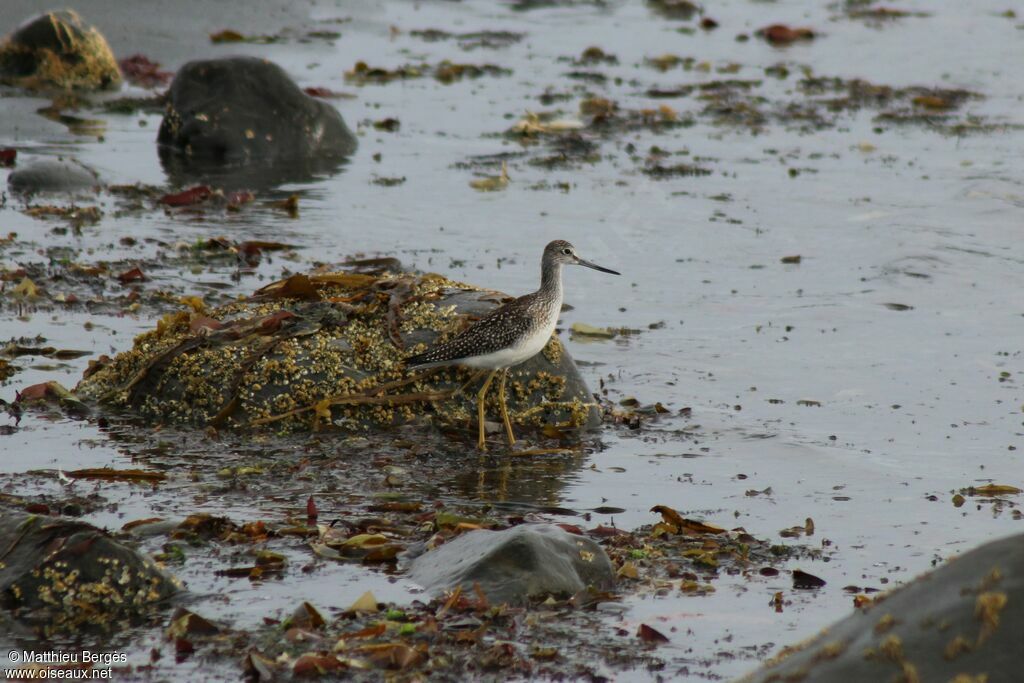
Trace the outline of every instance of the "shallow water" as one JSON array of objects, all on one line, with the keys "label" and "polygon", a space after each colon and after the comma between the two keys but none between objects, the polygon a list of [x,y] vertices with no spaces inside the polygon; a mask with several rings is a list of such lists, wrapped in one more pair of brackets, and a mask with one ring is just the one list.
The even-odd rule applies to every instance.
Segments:
[{"label": "shallow water", "polygon": [[[258,54],[280,63],[301,82],[356,94],[335,104],[360,135],[360,150],[340,174],[278,190],[302,195],[298,220],[256,204],[237,214],[117,213],[112,198],[100,198],[106,214],[98,225],[62,235],[20,212],[16,197],[0,210],[0,231],[32,240],[0,251],[3,268],[43,259],[34,249],[63,245],[109,259],[150,257],[161,248],[144,237],[172,244],[216,235],[295,242],[307,263],[268,261],[233,283],[230,268],[160,273],[169,288],[202,295],[216,282],[244,294],[286,269],[363,254],[394,254],[409,265],[518,294],[535,288],[540,248],[551,238],[570,239],[584,257],[624,273],[619,279],[583,269],[567,271],[565,329],[574,322],[643,330],[611,341],[584,343],[561,335],[595,389],[603,377],[613,400],[628,396],[693,413],[631,431],[605,429],[602,448],[554,472],[532,460],[504,496],[519,507],[622,508],[615,516],[592,514],[592,521],[630,528],[655,521],[651,506],[664,503],[726,527],[741,526],[761,538],[813,518],[817,535],[798,542],[830,541],[828,561],[802,567],[829,581],[819,592],[793,592],[788,575],[752,581],[723,576],[707,598],[632,598],[622,620],[631,634],[639,621],[662,626],[673,642],[662,649],[695,678],[738,675],[781,646],[812,634],[852,608],[843,585],[891,587],[930,567],[933,562],[1023,528],[1010,510],[973,499],[959,509],[949,502],[954,490],[990,481],[1021,486],[1024,249],[1021,245],[1020,129],[948,137],[926,125],[878,125],[871,110],[839,115],[837,125],[811,132],[773,121],[759,131],[715,125],[699,115],[692,127],[624,133],[602,143],[598,162],[551,170],[511,157],[508,189],[487,194],[469,188],[475,172],[459,166],[474,157],[522,151],[521,145],[500,135],[527,111],[559,109],[572,118],[585,92],[611,98],[628,109],[669,105],[683,116],[703,106],[693,97],[652,101],[646,89],[728,78],[762,79],[764,95],[794,100],[796,75],[776,81],[762,70],[779,62],[824,76],[859,77],[879,84],[963,87],[985,95],[964,108],[995,123],[1020,125],[1021,84],[1013,67],[1024,59],[1019,20],[1002,16],[1006,3],[913,2],[900,8],[931,13],[876,25],[844,17],[840,6],[722,1],[707,9],[721,27],[686,35],[675,30],[696,24],[662,19],[642,2],[583,4],[523,11],[495,3],[318,4],[303,26],[337,26],[339,40],[212,46],[205,35],[226,25],[174,25],[180,40],[153,40],[151,56],[173,69],[191,55]],[[32,113],[49,102],[4,92],[0,146],[16,146],[21,164],[35,157],[66,153],[96,167],[108,183],[165,183],[154,142],[159,116],[82,114],[107,121],[103,140],[79,136]],[[184,570],[202,613],[244,624],[313,596],[324,608],[344,607],[369,588],[382,600],[411,599],[411,586],[356,567],[321,564],[312,575],[289,574],[258,589]],[[6,491],[19,492],[26,470],[126,465],[136,454],[91,423],[26,415],[16,433],[0,437]],[[112,354],[154,323],[153,313],[114,318],[81,311],[26,312],[0,321],[0,338],[42,334],[52,346]],[[101,492],[119,505],[116,512],[92,514],[88,521],[116,528],[131,519],[203,509],[241,520],[266,517],[240,496],[204,494],[200,503],[168,486],[154,491],[105,483]],[[444,59],[509,67],[513,74],[442,84],[430,78],[357,87],[341,77],[357,60],[386,67]],[[523,41],[504,48],[461,50],[456,41],[425,42],[409,31],[426,28],[521,31]],[[710,176],[650,179],[625,147],[631,143],[642,157],[654,145],[712,169]],[[444,467],[439,481],[416,483],[456,500],[494,500],[501,491],[474,489],[479,462],[467,452],[465,468]],[[818,39],[782,49],[734,37],[774,22],[815,27]],[[642,61],[668,52],[741,68],[734,74],[652,69]],[[23,369],[0,393],[51,378],[73,386],[88,360],[86,356],[57,368]],[[121,23],[104,24],[105,8],[80,8],[120,53],[139,42]],[[618,65],[577,67],[565,62],[593,44],[618,57]],[[607,74],[604,84],[569,79],[576,69]],[[388,134],[368,124],[387,117],[400,118],[401,130]],[[271,14],[263,31],[274,32],[299,20]],[[546,106],[537,99],[548,87],[572,98]],[[777,590],[791,602],[780,615],[768,604]],[[405,177],[397,187],[373,184],[378,177]],[[298,509],[306,495],[298,485],[288,505]],[[141,239],[138,247],[118,245],[124,235]],[[203,457],[217,459],[221,446],[211,445]],[[531,188],[567,182],[568,190]],[[637,670],[619,680],[653,676]]]}]

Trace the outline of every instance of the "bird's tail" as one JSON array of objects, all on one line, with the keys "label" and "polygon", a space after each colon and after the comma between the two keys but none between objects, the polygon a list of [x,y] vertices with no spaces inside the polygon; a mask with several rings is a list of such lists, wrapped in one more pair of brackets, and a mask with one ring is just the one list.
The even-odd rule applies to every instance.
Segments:
[{"label": "bird's tail", "polygon": [[430,351],[407,357],[404,362],[408,369],[424,369],[441,366],[449,364],[449,362],[432,358]]}]

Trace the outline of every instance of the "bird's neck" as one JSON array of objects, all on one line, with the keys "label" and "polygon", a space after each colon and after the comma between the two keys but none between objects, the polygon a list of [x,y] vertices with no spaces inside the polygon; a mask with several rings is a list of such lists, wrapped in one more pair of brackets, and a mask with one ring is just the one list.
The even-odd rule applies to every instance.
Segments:
[{"label": "bird's neck", "polygon": [[560,302],[562,299],[562,281],[561,274],[562,264],[558,263],[544,263],[542,266],[542,275],[540,291],[551,298]]}]

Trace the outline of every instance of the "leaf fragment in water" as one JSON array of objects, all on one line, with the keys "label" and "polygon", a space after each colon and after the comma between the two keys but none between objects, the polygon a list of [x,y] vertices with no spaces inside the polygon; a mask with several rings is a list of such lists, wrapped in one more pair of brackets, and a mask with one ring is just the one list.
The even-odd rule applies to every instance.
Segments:
[{"label": "leaf fragment in water", "polygon": [[117,469],[104,467],[102,468],[89,468],[67,471],[66,474],[70,477],[75,478],[128,481],[162,481],[166,479],[166,475],[159,472],[137,469]]},{"label": "leaf fragment in water", "polygon": [[965,489],[961,489],[960,493],[964,495],[973,496],[990,497],[1002,495],[1013,495],[1022,493],[1022,489],[1014,486],[993,483],[984,485],[979,487],[969,487]]},{"label": "leaf fragment in water", "polygon": [[812,574],[797,569],[792,572],[793,580],[793,587],[796,589],[814,589],[822,587],[826,585],[826,581]]},{"label": "leaf fragment in water", "polygon": [[571,325],[570,330],[573,337],[578,336],[589,337],[597,339],[611,339],[617,336],[615,332],[606,328],[601,328],[584,323],[576,322]]},{"label": "leaf fragment in water", "polygon": [[638,629],[636,636],[645,642],[659,644],[670,642],[668,637],[667,637],[659,631],[645,624],[641,624]]},{"label": "leaf fragment in water", "polygon": [[510,180],[507,170],[507,162],[502,161],[500,176],[491,176],[470,181],[470,186],[479,191],[497,191],[505,189],[508,185]]},{"label": "leaf fragment in water", "polygon": [[351,604],[346,611],[354,613],[374,613],[379,611],[378,602],[371,591],[367,591],[361,595],[358,599]]}]

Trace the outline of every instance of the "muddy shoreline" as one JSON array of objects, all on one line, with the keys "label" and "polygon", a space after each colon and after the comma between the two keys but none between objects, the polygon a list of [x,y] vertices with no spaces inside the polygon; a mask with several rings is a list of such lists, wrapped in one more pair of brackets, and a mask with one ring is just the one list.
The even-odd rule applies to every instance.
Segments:
[{"label": "muddy shoreline", "polygon": [[[193,57],[255,56],[271,60],[342,115],[360,144],[346,163],[243,193],[241,188],[167,175],[155,147],[163,87],[128,84],[114,93],[59,94],[0,89],[0,148],[16,151],[0,208],[0,396],[8,409],[0,435],[0,500],[5,510],[71,517],[96,525],[152,554],[188,587],[183,606],[219,626],[194,638],[169,606],[104,636],[60,635],[47,642],[5,615],[0,640],[26,647],[108,643],[129,653],[128,680],[202,675],[231,681],[287,652],[291,662],[344,640],[347,672],[392,667],[399,678],[429,664],[438,677],[577,676],[623,680],[731,678],[851,612],[857,595],[873,596],[980,544],[1022,530],[1019,493],[984,494],[986,485],[1021,486],[1022,315],[1017,298],[1024,261],[1016,238],[1024,192],[1015,154],[1021,140],[1020,86],[1007,66],[1024,58],[1019,19],[999,4],[910,3],[895,14],[855,2],[816,7],[727,3],[689,14],[657,2],[343,6],[265,1],[255,6],[185,4],[134,17],[113,1],[77,9],[106,36],[119,59],[139,52],[172,73]],[[617,283],[569,273],[559,336],[600,398],[604,427],[571,448],[552,435],[530,433],[532,455],[476,454],[458,426],[436,434],[412,423],[381,434],[262,435],[157,425],[49,396],[31,406],[15,406],[16,391],[53,380],[73,387],[93,361],[131,348],[133,338],[197,300],[214,309],[279,279],[370,258],[396,258],[409,267],[515,294],[535,288],[538,249],[552,238],[569,238],[592,259],[626,273]],[[590,535],[606,548],[620,577],[615,599],[587,596],[500,614],[473,595],[433,602],[405,578],[403,564],[324,557],[313,551],[321,524],[411,547],[454,532],[468,525],[556,522]],[[68,196],[20,197],[6,187],[10,173],[61,155],[95,168],[104,187]],[[726,531],[657,532],[659,504]],[[177,526],[196,513],[223,522],[133,536],[134,523],[155,517]],[[285,623],[304,600],[321,612],[327,625],[288,634]],[[102,469],[156,472],[158,479],[69,477],[67,472]],[[34,3],[15,0],[0,19],[0,35],[38,10]],[[349,609],[368,590],[381,604],[377,613]],[[825,580],[825,586],[795,587],[796,568]],[[209,188],[177,203],[164,201],[198,184]]]}]

